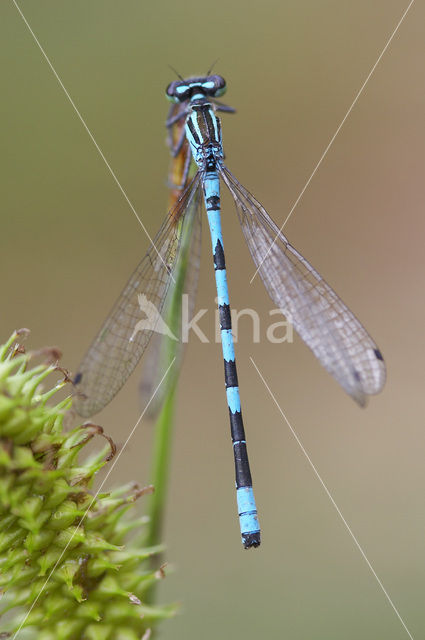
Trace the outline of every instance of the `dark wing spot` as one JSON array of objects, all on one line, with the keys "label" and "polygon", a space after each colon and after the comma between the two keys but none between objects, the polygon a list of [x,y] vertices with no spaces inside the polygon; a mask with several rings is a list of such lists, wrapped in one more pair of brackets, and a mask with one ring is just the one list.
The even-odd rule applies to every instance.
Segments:
[{"label": "dark wing spot", "polygon": [[353,370],[353,374],[356,381],[359,382],[361,381],[361,377],[358,371],[357,370]]},{"label": "dark wing spot", "polygon": [[79,373],[77,373],[73,381],[74,386],[75,385],[77,385],[81,382],[83,375],[80,371]]},{"label": "dark wing spot", "polygon": [[383,361],[384,360],[382,354],[379,349],[374,349],[374,353],[377,359],[381,361]]}]

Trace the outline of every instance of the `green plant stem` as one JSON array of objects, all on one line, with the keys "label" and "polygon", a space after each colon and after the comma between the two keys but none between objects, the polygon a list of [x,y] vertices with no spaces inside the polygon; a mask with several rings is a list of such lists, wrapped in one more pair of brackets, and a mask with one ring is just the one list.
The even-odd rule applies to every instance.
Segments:
[{"label": "green plant stem", "polygon": [[153,464],[151,476],[153,485],[155,489],[150,501],[148,533],[146,542],[148,546],[154,546],[159,543],[161,537],[161,533],[164,517],[168,480],[169,463],[171,455],[171,444],[172,440],[171,436],[173,428],[176,390],[176,385],[173,385],[173,389],[169,391],[156,424],[155,429],[155,438],[153,456]]},{"label": "green plant stem", "polygon": [[[163,371],[168,366],[173,369],[161,383],[163,392],[162,407],[155,425],[155,430],[153,450],[153,463],[151,475],[151,481],[154,487],[154,492],[151,497],[149,508],[149,520],[147,536],[144,542],[148,547],[157,545],[161,538],[168,486],[168,475],[170,463],[177,383],[182,357],[182,347],[179,341],[164,337],[160,345],[160,349],[157,357],[160,363],[159,371]],[[190,262],[193,217],[196,213],[196,201],[194,201],[185,216],[186,224],[182,231],[182,235],[179,260],[175,273],[175,280],[169,295],[169,300],[165,305],[165,317],[168,325],[176,336],[181,336],[182,298]],[[152,604],[155,598],[156,582],[149,587],[146,596],[146,601]],[[157,566],[158,556],[151,561]],[[183,225],[183,219],[179,224]]]}]

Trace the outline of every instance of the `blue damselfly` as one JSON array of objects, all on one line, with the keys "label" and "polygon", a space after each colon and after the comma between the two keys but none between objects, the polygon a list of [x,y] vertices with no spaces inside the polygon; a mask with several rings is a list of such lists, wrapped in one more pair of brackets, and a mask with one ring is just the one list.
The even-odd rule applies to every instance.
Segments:
[{"label": "blue damselfly", "polygon": [[[75,400],[76,409],[82,416],[89,416],[101,410],[118,392],[134,369],[150,341],[154,327],[135,332],[135,326],[143,315],[137,300],[141,293],[161,312],[165,309],[183,258],[189,262],[186,278],[195,283],[199,260],[190,260],[199,250],[201,203],[205,203],[211,237],[218,300],[226,389],[234,454],[238,510],[244,548],[257,547],[260,543],[260,533],[249,465],[241,409],[231,324],[231,318],[220,217],[220,179],[226,184],[234,200],[244,236],[259,274],[273,301],[291,321],[295,329],[324,367],[359,405],[365,405],[367,395],[379,393],[385,383],[385,366],[381,352],[359,321],[305,258],[292,247],[267,212],[248,190],[243,187],[224,164],[220,118],[215,114],[219,111],[234,111],[216,100],[226,92],[225,80],[217,74],[199,78],[180,79],[167,86],[166,95],[175,105],[166,123],[170,130],[176,124],[180,134],[173,137],[172,150],[175,157],[181,157],[182,163],[177,172],[181,179],[182,192],[171,209],[147,253],[133,274],[88,351],[75,378],[77,393]],[[190,160],[193,158],[197,171],[190,180]]]}]

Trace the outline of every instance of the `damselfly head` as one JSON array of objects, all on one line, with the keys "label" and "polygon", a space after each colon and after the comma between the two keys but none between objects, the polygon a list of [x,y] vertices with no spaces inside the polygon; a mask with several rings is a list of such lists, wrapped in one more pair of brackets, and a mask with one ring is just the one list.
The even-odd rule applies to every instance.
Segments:
[{"label": "damselfly head", "polygon": [[199,78],[191,78],[184,80],[177,80],[170,83],[166,90],[166,96],[171,102],[179,103],[194,99],[201,99],[206,97],[217,98],[223,95],[226,90],[226,83],[223,77],[216,75]]}]

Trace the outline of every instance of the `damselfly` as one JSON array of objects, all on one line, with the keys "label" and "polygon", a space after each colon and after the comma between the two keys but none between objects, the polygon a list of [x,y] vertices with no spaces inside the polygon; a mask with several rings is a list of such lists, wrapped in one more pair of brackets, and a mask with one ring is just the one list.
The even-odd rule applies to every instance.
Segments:
[{"label": "damselfly", "polygon": [[[172,82],[166,90],[167,98],[178,106],[166,122],[169,129],[180,122],[181,135],[174,142],[174,156],[178,155],[186,144],[185,163],[181,173],[184,189],[167,216],[147,253],[133,274],[84,358],[75,380],[78,393],[75,399],[76,410],[83,416],[90,416],[104,407],[125,383],[148,345],[155,327],[148,327],[135,332],[135,327],[143,315],[138,304],[138,297],[142,292],[161,314],[166,306],[183,258],[187,261],[198,246],[201,204],[204,200],[211,235],[220,322],[226,390],[234,454],[238,511],[244,548],[257,547],[260,543],[260,530],[252,487],[241,408],[231,325],[231,318],[220,217],[220,179],[226,184],[234,200],[241,227],[258,272],[273,301],[291,321],[295,329],[324,367],[356,402],[363,406],[367,396],[380,392],[385,382],[385,367],[382,355],[375,343],[358,320],[331,288],[304,258],[293,248],[262,206],[237,180],[224,164],[220,118],[216,111],[234,111],[216,100],[227,90],[224,79],[216,74],[207,77],[182,79]],[[188,182],[190,159],[196,163],[197,171]],[[185,273],[198,270],[196,259]]]}]

